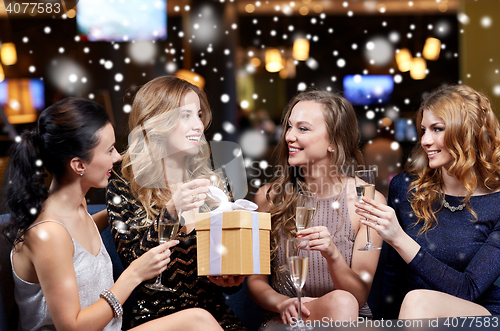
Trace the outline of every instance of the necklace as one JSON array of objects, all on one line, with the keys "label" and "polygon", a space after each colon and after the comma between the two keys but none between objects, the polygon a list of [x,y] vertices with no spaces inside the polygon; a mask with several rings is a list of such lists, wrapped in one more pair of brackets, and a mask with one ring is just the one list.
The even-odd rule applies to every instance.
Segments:
[{"label": "necklace", "polygon": [[444,204],[443,206],[448,209],[452,212],[454,212],[458,210],[460,211],[464,209],[465,205],[465,203],[461,204],[458,206],[457,207],[451,206],[450,205],[446,200],[447,199],[443,198],[444,200]]}]

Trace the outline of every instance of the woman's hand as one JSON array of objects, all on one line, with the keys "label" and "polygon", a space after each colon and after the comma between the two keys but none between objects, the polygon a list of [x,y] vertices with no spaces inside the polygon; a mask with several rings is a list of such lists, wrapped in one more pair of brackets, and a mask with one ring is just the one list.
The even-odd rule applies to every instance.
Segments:
[{"label": "woman's hand", "polygon": [[171,216],[178,217],[179,212],[186,212],[201,207],[205,202],[207,196],[206,193],[209,192],[208,186],[210,185],[210,179],[196,179],[186,183],[175,185],[172,186],[173,193],[172,198],[166,205],[168,211]]},{"label": "woman's hand", "polygon": [[168,264],[170,261],[170,248],[178,244],[180,242],[177,240],[171,240],[167,242],[159,245],[149,250],[137,259],[133,261],[129,267],[131,270],[135,271],[136,274],[140,283],[146,280],[152,279],[157,276],[166,269]]},{"label": "woman's hand", "polygon": [[[298,298],[289,298],[278,304],[278,309],[281,317],[284,324],[289,324],[296,323],[298,319],[298,302],[299,304]],[[305,297],[301,299],[301,310],[303,317],[308,317],[310,314],[310,312],[304,304],[308,302],[314,300],[314,298]]]},{"label": "woman's hand", "polygon": [[363,197],[364,203],[355,202],[356,210],[355,212],[363,218],[359,219],[361,223],[375,230],[382,238],[384,240],[393,246],[394,241],[400,237],[404,232],[401,227],[396,216],[394,209],[388,206],[384,205],[366,197]]},{"label": "woman's hand", "polygon": [[215,277],[211,276],[208,276],[208,279],[213,283],[219,286],[225,287],[229,287],[238,286],[243,282],[246,276],[242,275],[234,276],[229,276],[223,275],[225,276],[219,276]]},{"label": "woman's hand", "polygon": [[333,259],[335,253],[336,247],[331,237],[329,230],[324,226],[318,226],[314,227],[308,228],[297,233],[297,238],[305,238],[309,239],[310,246],[310,250],[313,250],[321,252],[322,256],[328,259]]}]

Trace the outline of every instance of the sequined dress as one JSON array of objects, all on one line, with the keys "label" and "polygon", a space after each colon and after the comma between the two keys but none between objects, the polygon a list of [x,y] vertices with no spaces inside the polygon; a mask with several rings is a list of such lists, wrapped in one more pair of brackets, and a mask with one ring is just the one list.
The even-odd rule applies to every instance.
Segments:
[{"label": "sequined dress", "polygon": [[[190,308],[204,308],[212,314],[225,330],[245,330],[238,319],[225,303],[225,294],[235,293],[239,288],[225,288],[217,286],[204,277],[197,277],[197,257],[196,230],[186,234],[179,232],[176,238],[180,243],[171,249],[171,261],[162,275],[162,284],[176,290],[173,292],[167,292],[148,290],[143,283],[137,288],[136,301],[133,308],[132,326],[136,326],[157,318]],[[142,223],[142,226],[132,226],[126,231],[118,231],[111,225],[115,244],[122,262],[125,267],[148,250],[158,245],[158,236],[156,222],[147,222],[146,213],[140,202],[135,199],[131,192],[127,181],[114,173],[112,178],[109,182],[107,190],[107,208],[110,225],[115,221],[122,221],[128,224],[132,222]],[[154,279],[147,282],[152,283]]]},{"label": "sequined dress", "polygon": [[[438,225],[423,235],[417,235],[421,225],[412,226],[417,221],[407,197],[408,189],[412,179],[408,173],[404,172],[395,177],[391,182],[388,203],[395,211],[403,230],[421,246],[420,250],[408,265],[391,246],[389,250],[387,263],[384,273],[382,291],[382,318],[397,318],[403,298],[410,291],[416,289],[430,289],[442,292],[480,304],[493,314],[500,315],[500,288],[494,284],[500,273],[500,192],[470,197],[469,206],[477,213],[478,220],[474,221],[473,216],[465,209],[453,212],[445,208],[436,213]],[[445,200],[452,206],[456,207],[462,204],[462,198],[445,195]],[[435,211],[442,203],[436,203]]]},{"label": "sequined dress", "polygon": [[[356,233],[351,224],[347,201],[345,186],[340,195],[318,200],[318,210],[311,223],[311,227],[318,226],[326,226],[331,234],[334,242],[349,267],[351,266],[352,256]],[[320,252],[315,251],[311,251],[306,283],[303,288],[302,295],[309,297],[320,297],[336,289],[335,288],[328,269],[328,265]],[[273,273],[271,284],[274,290],[281,294],[291,297],[296,297],[296,291],[290,279],[287,267],[285,247],[286,247],[286,236],[282,231],[280,234],[280,245],[277,251],[277,257],[273,263],[273,271],[277,265],[280,272]],[[277,313],[269,313],[264,318],[265,322],[261,329],[264,329],[269,324],[281,323],[281,319]],[[364,316],[371,317],[371,312],[367,304],[360,311],[360,316]]]}]

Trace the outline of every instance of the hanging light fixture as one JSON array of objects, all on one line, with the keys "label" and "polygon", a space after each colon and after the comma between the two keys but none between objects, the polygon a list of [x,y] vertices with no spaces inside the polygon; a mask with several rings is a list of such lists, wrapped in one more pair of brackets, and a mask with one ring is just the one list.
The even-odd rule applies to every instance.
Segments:
[{"label": "hanging light fixture", "polygon": [[269,72],[277,72],[281,70],[282,68],[282,63],[281,54],[279,50],[277,49],[269,49],[265,51],[265,56],[266,70]]},{"label": "hanging light fixture", "polygon": [[17,61],[17,54],[15,46],[15,44],[10,42],[9,43],[5,43],[1,44],[0,53],[1,62],[5,65],[12,65],[16,63]]},{"label": "hanging light fixture", "polygon": [[310,46],[308,40],[304,38],[299,38],[294,41],[292,55],[295,60],[302,61],[306,61],[309,57],[309,50]]},{"label": "hanging light fixture", "polygon": [[401,72],[405,72],[411,69],[412,65],[412,56],[409,50],[407,49],[402,49],[396,52],[396,60],[398,67],[398,68]]},{"label": "hanging light fixture", "polygon": [[428,60],[436,60],[438,59],[440,54],[441,44],[440,40],[435,38],[427,38],[423,50],[423,57]]},{"label": "hanging light fixture", "polygon": [[416,80],[420,80],[425,78],[426,76],[426,71],[427,67],[425,59],[418,57],[414,58],[413,59],[411,65],[410,75],[412,79]]},{"label": "hanging light fixture", "polygon": [[176,77],[185,80],[201,89],[203,89],[203,88],[205,84],[205,79],[200,75],[196,73],[189,70],[183,69],[179,69],[175,74]]}]

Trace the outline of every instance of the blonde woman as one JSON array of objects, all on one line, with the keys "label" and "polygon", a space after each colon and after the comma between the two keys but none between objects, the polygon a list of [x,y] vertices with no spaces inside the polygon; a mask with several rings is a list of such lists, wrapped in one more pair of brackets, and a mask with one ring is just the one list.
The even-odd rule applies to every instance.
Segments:
[{"label": "blonde woman", "polygon": [[[138,289],[133,311],[133,326],[192,307],[200,307],[209,311],[226,331],[243,329],[239,321],[225,303],[223,291],[229,292],[237,290],[245,277],[197,277],[196,232],[194,228],[194,215],[198,210],[209,211],[211,207],[205,200],[211,178],[229,194],[226,183],[211,171],[209,150],[203,134],[211,119],[211,113],[205,94],[195,86],[183,80],[170,76],[156,78],[142,86],[135,96],[129,120],[129,146],[123,157],[121,171],[109,182],[107,198],[109,219],[118,252],[125,266],[131,263],[148,250],[158,245],[156,220],[161,208],[166,207],[165,216],[169,218],[180,219],[182,228],[176,239],[181,242],[172,249],[171,263],[162,275],[161,283],[174,291],[156,291],[148,289],[142,283]],[[127,224],[126,229],[115,227],[117,220]]]},{"label": "blonde woman", "polygon": [[[297,236],[310,238],[311,256],[307,280],[304,287],[305,297],[302,302],[302,310],[305,320],[321,321],[324,317],[339,320],[357,319],[360,307],[362,314],[369,316],[370,312],[366,302],[377,266],[379,251],[358,252],[366,243],[366,229],[354,212],[354,204],[357,199],[354,178],[350,176],[362,162],[362,156],[358,146],[358,131],[356,115],[351,104],[340,95],[318,90],[311,90],[299,94],[291,100],[286,109],[283,122],[284,131],[277,149],[279,171],[273,181],[259,190],[255,198],[259,211],[270,212],[272,220],[271,240],[272,277],[270,283],[267,276],[253,275],[248,278],[248,288],[253,299],[264,308],[272,312],[269,323],[297,323],[298,301],[287,271],[282,266],[286,265],[284,242],[288,238]],[[297,197],[300,191],[316,192],[319,199],[319,206],[310,228],[297,233],[295,225],[295,209]],[[381,246],[383,240],[375,234],[372,239],[375,245]],[[377,191],[375,200],[383,203],[386,199]]]},{"label": "blonde woman", "polygon": [[494,284],[500,273],[500,131],[498,121],[486,96],[465,85],[453,85],[436,89],[423,101],[417,115],[420,144],[415,147],[407,172],[401,173],[391,181],[388,207],[366,199],[367,204],[357,204],[358,214],[369,219],[364,223],[377,231],[383,239],[391,245],[383,284],[384,308],[385,318],[421,318],[494,315],[500,314],[500,288]]}]

